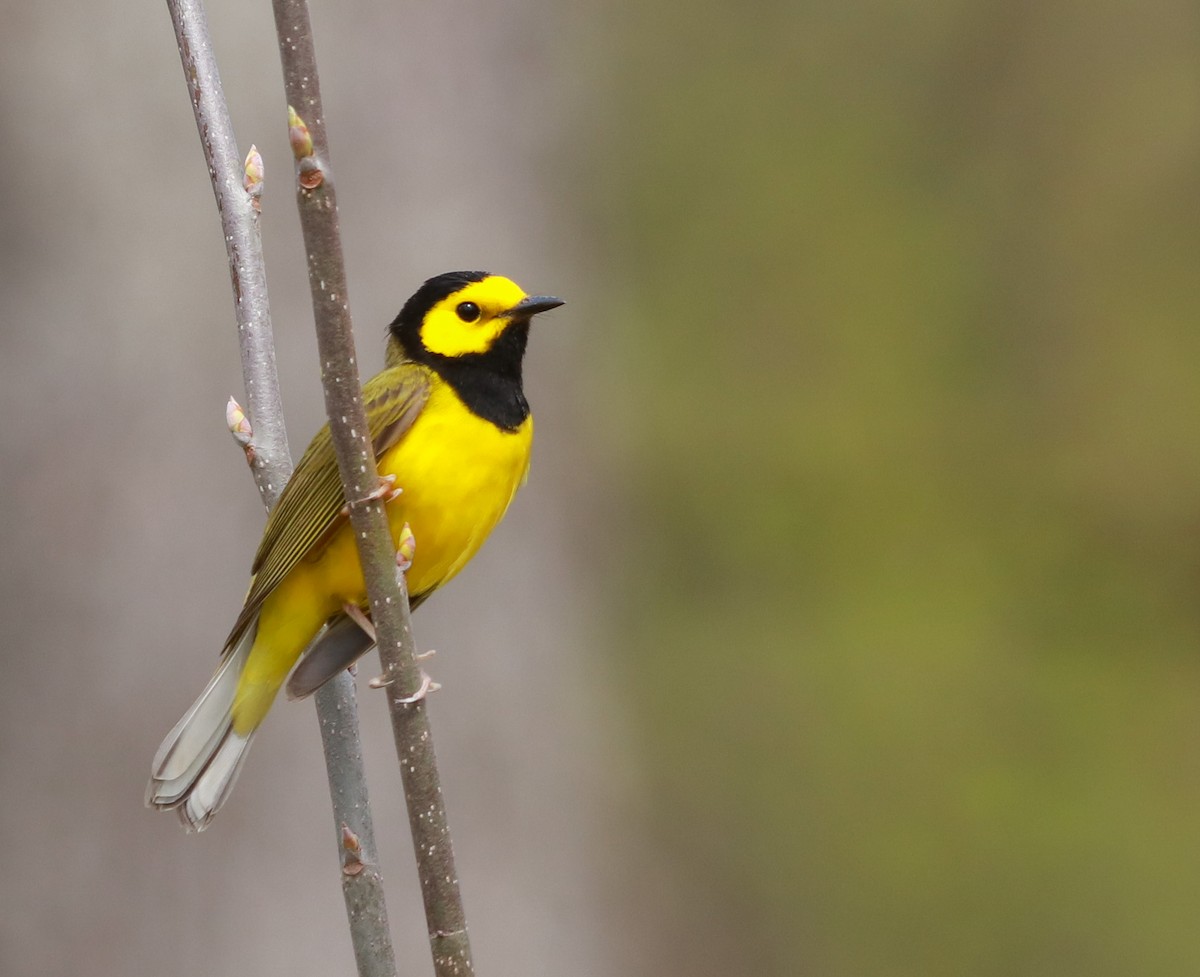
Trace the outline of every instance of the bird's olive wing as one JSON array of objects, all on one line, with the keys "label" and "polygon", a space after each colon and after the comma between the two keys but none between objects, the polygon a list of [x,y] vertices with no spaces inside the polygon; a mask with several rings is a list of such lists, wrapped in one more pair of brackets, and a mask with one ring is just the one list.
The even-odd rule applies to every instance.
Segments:
[{"label": "bird's olive wing", "polygon": [[[300,561],[328,542],[346,516],[344,497],[328,424],[317,433],[302,457],[275,508],[271,511],[251,570],[254,575],[242,610],[231,634],[231,640],[250,622],[262,602]],[[384,370],[364,386],[363,399],[376,458],[397,443],[407,432],[427,401],[431,389],[427,369],[409,362]]]}]

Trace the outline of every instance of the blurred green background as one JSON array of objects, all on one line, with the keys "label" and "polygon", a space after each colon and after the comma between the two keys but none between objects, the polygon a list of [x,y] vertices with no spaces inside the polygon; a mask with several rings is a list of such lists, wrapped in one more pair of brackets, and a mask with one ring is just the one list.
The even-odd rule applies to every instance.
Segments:
[{"label": "blurred green background", "polygon": [[[636,2],[385,5],[349,0],[313,6],[363,370],[380,366],[382,328],[420,279],[454,267],[486,267],[570,300],[534,338],[526,375],[539,426],[533,477],[488,549],[416,622],[445,689],[431,706],[480,974],[725,977],[1048,977],[1200,974],[1200,437],[1200,9],[1174,0],[1100,4]],[[0,597],[8,681],[0,684],[0,828],[8,868],[0,882],[0,970],[7,974],[345,973],[350,965],[315,726],[306,706],[276,709],[232,801],[211,831],[194,839],[139,806],[152,750],[204,680],[238,603],[263,513],[221,423],[225,398],[240,387],[224,254],[166,11],[104,0],[88,9],[10,4],[0,10],[0,199],[9,232],[0,241],[0,410]],[[208,8],[238,136],[267,157],[264,234],[293,453],[322,420],[269,8],[212,0]],[[364,731],[401,972],[424,972],[427,951],[384,710],[362,690]]]},{"label": "blurred green background", "polygon": [[607,382],[622,385],[616,416],[592,418],[630,485],[634,510],[612,566],[629,620],[615,619],[651,770],[658,837],[717,899],[734,955],[707,972],[850,975],[1179,974],[1200,972],[1197,755],[1200,529],[1200,273],[1200,14],[1189,4],[745,4],[704,0],[686,8],[655,2],[624,5],[612,65],[615,126],[592,161],[605,192],[607,260],[629,289],[604,351]]}]

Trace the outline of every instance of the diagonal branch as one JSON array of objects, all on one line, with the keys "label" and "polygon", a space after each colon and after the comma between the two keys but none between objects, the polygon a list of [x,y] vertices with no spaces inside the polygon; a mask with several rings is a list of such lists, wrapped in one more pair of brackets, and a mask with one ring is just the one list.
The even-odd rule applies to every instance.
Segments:
[{"label": "diagonal branch", "polygon": [[[258,217],[253,196],[243,188],[243,172],[214,56],[202,0],[167,0],[203,148],[213,185],[229,258],[250,422],[244,446],[265,505],[274,506],[292,470],[279,392]],[[360,977],[394,977],[396,971],[381,877],[377,867],[376,849],[361,749],[353,678],[345,671],[317,691],[316,702],[342,862],[342,887]]]},{"label": "diagonal branch", "polygon": [[290,120],[293,149],[297,157],[298,202],[308,264],[326,404],[332,438],[358,546],[379,647],[423,895],[435,971],[439,977],[473,972],[465,919],[424,699],[420,671],[415,660],[408,601],[382,501],[365,501],[380,483],[362,400],[352,334],[346,280],[307,0],[273,0]]}]

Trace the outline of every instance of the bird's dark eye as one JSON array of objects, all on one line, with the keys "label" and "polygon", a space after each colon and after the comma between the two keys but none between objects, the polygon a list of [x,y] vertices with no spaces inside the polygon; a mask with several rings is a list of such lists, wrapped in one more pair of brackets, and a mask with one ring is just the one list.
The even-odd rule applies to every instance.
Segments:
[{"label": "bird's dark eye", "polygon": [[461,320],[466,323],[471,323],[475,322],[480,318],[481,310],[477,304],[470,302],[461,302],[456,308],[456,313]]}]

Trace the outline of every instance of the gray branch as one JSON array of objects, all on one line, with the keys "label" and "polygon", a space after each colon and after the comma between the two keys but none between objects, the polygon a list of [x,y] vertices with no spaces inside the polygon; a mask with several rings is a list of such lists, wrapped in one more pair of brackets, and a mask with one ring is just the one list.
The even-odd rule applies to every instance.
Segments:
[{"label": "gray branch", "polygon": [[379,647],[422,890],[435,972],[440,977],[474,973],[469,942],[428,718],[422,693],[422,677],[415,659],[409,609],[402,576],[396,572],[395,552],[383,503],[369,498],[380,483],[360,391],[336,205],[307,0],[272,0],[288,102],[307,126],[311,144],[293,126],[292,143],[297,159],[298,203],[305,244],[326,404],[334,447],[359,551]]},{"label": "gray branch", "polygon": [[265,505],[270,509],[286,482],[292,467],[276,373],[275,356],[258,214],[243,186],[244,172],[223,93],[202,0],[168,0],[181,58],[203,150],[209,170],[228,254],[249,420],[254,430],[255,452],[253,472]]},{"label": "gray branch", "polygon": [[[167,0],[221,221],[229,259],[251,429],[247,452],[261,496],[268,509],[275,504],[293,470],[279,393],[258,216],[251,195],[243,188],[243,168],[223,94],[202,0]],[[396,972],[382,881],[379,871],[358,726],[354,679],[345,671],[318,690],[315,699],[320,725],[340,855],[342,887],[360,977],[394,977]]]}]

